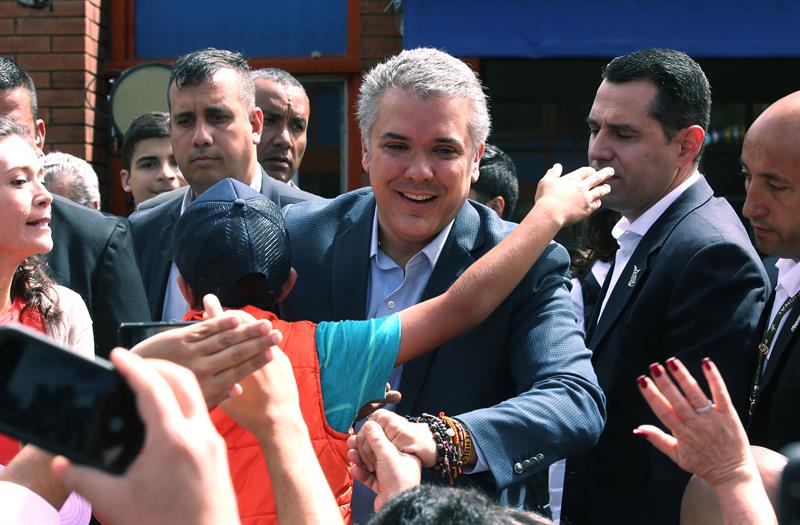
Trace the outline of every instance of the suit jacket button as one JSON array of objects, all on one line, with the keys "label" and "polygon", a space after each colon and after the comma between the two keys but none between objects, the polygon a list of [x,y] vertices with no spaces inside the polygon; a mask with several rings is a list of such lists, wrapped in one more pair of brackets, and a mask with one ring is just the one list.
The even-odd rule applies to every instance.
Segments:
[{"label": "suit jacket button", "polygon": [[540,453],[534,457],[534,459],[537,463],[543,461],[544,459],[544,455]]},{"label": "suit jacket button", "polygon": [[531,465],[531,461],[526,459],[526,460],[523,461],[522,464],[523,469],[527,470]]},{"label": "suit jacket button", "polygon": [[524,469],[522,464],[518,462],[516,463],[515,463],[513,468],[515,473],[517,474],[521,474],[522,473]]}]

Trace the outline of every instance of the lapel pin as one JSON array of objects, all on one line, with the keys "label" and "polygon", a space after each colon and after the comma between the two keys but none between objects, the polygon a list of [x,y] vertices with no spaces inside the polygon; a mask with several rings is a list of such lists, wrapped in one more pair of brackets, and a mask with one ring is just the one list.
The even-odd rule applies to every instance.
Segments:
[{"label": "lapel pin", "polygon": [[800,317],[798,317],[795,321],[791,327],[791,331],[793,334],[796,330],[798,326],[799,323],[800,325]]},{"label": "lapel pin", "polygon": [[628,287],[632,288],[635,286],[640,270],[635,264],[630,278],[627,284]]}]

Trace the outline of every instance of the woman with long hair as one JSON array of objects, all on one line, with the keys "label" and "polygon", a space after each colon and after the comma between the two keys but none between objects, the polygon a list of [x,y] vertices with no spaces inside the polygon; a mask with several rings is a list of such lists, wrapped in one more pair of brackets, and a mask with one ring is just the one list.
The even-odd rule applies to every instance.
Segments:
[{"label": "woman with long hair", "polygon": [[[0,117],[0,325],[14,322],[48,335],[59,343],[87,356],[94,356],[94,345],[91,319],[81,297],[71,290],[54,284],[47,274],[44,263],[38,255],[49,252],[53,245],[49,224],[52,196],[43,186],[43,168],[40,152],[30,144],[28,131],[5,117]],[[88,504],[74,496],[62,507],[67,494],[57,481],[43,478],[29,480],[24,472],[18,472],[11,468],[0,476],[0,480],[10,479],[40,495],[54,507],[61,507],[60,524],[86,524],[91,513]],[[0,465],[7,465],[17,454],[36,457],[41,456],[40,461],[49,461],[47,455],[29,446],[24,447],[16,440],[0,434]],[[0,512],[0,521],[14,518],[14,509],[4,503]],[[41,516],[21,516],[29,522],[43,523]],[[27,494],[16,499],[31,496]]]}]

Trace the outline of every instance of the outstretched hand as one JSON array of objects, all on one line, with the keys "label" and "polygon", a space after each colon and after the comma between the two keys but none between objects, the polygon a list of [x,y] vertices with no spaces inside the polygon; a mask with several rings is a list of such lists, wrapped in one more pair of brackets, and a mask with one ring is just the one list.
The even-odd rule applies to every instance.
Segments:
[{"label": "outstretched hand", "polygon": [[703,361],[703,372],[709,384],[713,399],[709,401],[706,395],[679,359],[672,358],[666,362],[670,373],[679,386],[680,390],[666,372],[666,367],[656,363],[650,366],[652,379],[643,376],[638,379],[640,390],[651,409],[670,431],[672,436],[652,425],[642,425],[633,432],[643,436],[658,449],[683,469],[701,477],[712,486],[717,486],[755,468],[747,437],[731,401],[723,380],[716,366],[709,360]]},{"label": "outstretched hand", "polygon": [[543,177],[538,184],[535,199],[535,206],[547,206],[550,213],[559,223],[562,227],[583,220],[600,207],[602,197],[610,192],[610,186],[603,183],[614,174],[614,169],[609,167],[598,170],[589,167],[584,167],[562,176],[562,168],[561,164],[556,163]]},{"label": "outstretched hand", "polygon": [[142,357],[165,359],[181,365],[195,373],[208,407],[212,407],[228,397],[241,391],[237,383],[267,363],[270,357],[268,349],[280,341],[268,320],[256,320],[246,312],[235,310],[223,311],[216,297],[209,295],[204,298],[206,320],[184,327],[160,333],[136,345],[131,350]]}]

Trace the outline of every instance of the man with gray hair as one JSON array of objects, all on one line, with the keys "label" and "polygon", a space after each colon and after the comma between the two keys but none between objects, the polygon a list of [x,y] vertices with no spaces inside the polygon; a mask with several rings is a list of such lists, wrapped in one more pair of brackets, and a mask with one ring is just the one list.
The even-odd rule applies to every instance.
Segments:
[{"label": "man with gray hair", "polygon": [[[287,206],[283,211],[293,245],[292,265],[299,272],[295,290],[280,307],[283,319],[327,321],[371,318],[395,313],[446,290],[467,267],[506,236],[515,225],[502,221],[493,211],[466,199],[472,182],[478,179],[479,163],[491,125],[486,98],[477,76],[462,61],[435,49],[406,50],[364,75],[357,110],[362,138],[362,165],[372,185],[329,200]],[[425,467],[441,467],[456,434],[462,453],[451,462],[463,466],[465,476],[450,472],[459,484],[475,485],[512,506],[536,508],[547,502],[547,489],[534,481],[554,461],[586,450],[594,444],[604,424],[605,406],[584,342],[571,310],[567,251],[552,242],[518,287],[481,325],[438,349],[395,370],[391,383],[404,394],[396,410],[402,414],[426,414],[414,437],[387,431],[405,452],[418,454]],[[364,500],[357,497],[354,502],[354,521],[364,521]],[[391,423],[381,410],[372,415],[383,426]],[[446,438],[453,426],[460,430]]]},{"label": "man with gray hair", "polygon": [[62,196],[80,205],[94,209],[99,210],[101,204],[98,177],[91,165],[84,160],[67,153],[57,152],[51,152],[44,157],[45,187],[51,192]]},{"label": "man with gray hair", "polygon": [[256,104],[264,113],[264,122],[258,147],[258,161],[270,176],[293,186],[297,181],[293,181],[297,174],[307,145],[307,133],[310,111],[309,99],[301,83],[287,71],[277,68],[266,68],[253,71],[252,76],[254,81]]}]

